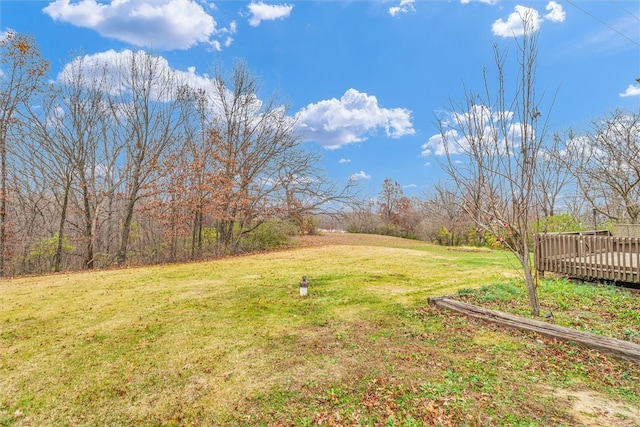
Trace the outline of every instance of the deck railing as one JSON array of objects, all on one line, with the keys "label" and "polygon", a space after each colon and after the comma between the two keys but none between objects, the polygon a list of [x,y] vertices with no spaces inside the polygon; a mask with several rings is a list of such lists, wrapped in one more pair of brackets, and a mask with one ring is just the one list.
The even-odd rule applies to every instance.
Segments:
[{"label": "deck railing", "polygon": [[634,283],[640,283],[640,238],[611,236],[608,232],[582,232],[580,233],[544,233],[536,234],[534,248],[535,266],[539,273],[552,272],[573,277],[591,280],[599,280]]}]

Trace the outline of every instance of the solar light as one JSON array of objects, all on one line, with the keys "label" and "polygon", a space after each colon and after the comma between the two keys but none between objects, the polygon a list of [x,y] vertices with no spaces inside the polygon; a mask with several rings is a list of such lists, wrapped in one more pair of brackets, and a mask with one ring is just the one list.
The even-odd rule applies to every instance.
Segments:
[{"label": "solar light", "polygon": [[307,295],[308,293],[308,287],[309,283],[305,274],[304,276],[303,274],[302,279],[299,285],[300,287],[300,296],[303,297]]}]

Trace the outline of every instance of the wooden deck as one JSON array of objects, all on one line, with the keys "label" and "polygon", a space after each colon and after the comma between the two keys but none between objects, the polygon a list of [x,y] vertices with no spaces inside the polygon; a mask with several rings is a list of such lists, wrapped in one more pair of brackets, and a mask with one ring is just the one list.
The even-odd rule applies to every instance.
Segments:
[{"label": "wooden deck", "polygon": [[543,276],[546,271],[586,280],[599,280],[640,284],[640,237],[628,237],[612,236],[605,232],[591,233],[547,233],[535,235],[535,267]]}]

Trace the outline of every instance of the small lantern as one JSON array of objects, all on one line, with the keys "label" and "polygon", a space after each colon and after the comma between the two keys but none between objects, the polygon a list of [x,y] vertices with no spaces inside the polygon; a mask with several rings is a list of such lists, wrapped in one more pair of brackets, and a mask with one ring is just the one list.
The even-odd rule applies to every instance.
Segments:
[{"label": "small lantern", "polygon": [[304,297],[305,296],[307,295],[308,291],[308,287],[309,283],[307,279],[307,275],[303,276],[302,275],[302,279],[299,285],[300,287],[300,296]]}]

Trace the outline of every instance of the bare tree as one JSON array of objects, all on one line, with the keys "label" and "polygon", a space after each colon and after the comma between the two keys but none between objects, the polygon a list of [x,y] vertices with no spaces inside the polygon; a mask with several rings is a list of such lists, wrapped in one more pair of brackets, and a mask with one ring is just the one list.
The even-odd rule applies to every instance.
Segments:
[{"label": "bare tree", "polygon": [[40,163],[33,163],[20,158],[21,166],[11,171],[10,178],[10,185],[12,189],[12,197],[9,207],[13,225],[12,229],[16,235],[21,237],[14,244],[14,274],[35,273],[41,272],[33,269],[31,250],[41,240],[51,236],[52,230],[51,226],[58,214],[55,202],[51,193],[51,183],[43,170],[48,166]]},{"label": "bare tree", "polygon": [[23,35],[10,31],[0,36],[0,89],[0,276],[4,275],[7,244],[7,203],[9,198],[8,179],[9,174],[8,147],[8,139],[11,128],[17,124],[17,110],[21,107],[27,105],[30,97],[40,89],[49,68],[48,62],[41,58],[39,49],[33,37],[27,35]]},{"label": "bare tree", "polygon": [[126,154],[124,176],[124,209],[120,232],[120,240],[116,258],[118,264],[124,264],[127,258],[130,233],[136,204],[149,188],[150,179],[154,176],[153,172],[170,146],[182,140],[181,125],[184,119],[184,103],[188,101],[188,97],[183,91],[183,86],[161,58],[142,51],[133,53],[128,51],[114,69],[113,80],[119,85],[111,90],[116,94],[110,99],[114,120],[118,123],[117,144],[123,146]]},{"label": "bare tree", "polygon": [[24,133],[21,159],[23,164],[29,164],[41,170],[41,178],[49,184],[52,197],[58,206],[57,227],[53,237],[56,241],[52,268],[55,273],[61,270],[64,245],[70,200],[72,196],[75,166],[73,162],[74,146],[56,132],[58,124],[48,125],[57,121],[60,113],[55,102],[56,96],[44,96],[36,109],[44,114],[36,115],[31,109],[25,125],[26,132]]},{"label": "bare tree", "polygon": [[187,120],[187,141],[182,154],[183,159],[190,159],[188,171],[191,191],[189,200],[192,219],[191,236],[191,251],[190,258],[194,259],[202,253],[204,236],[205,216],[211,215],[212,205],[211,200],[216,191],[215,187],[215,167],[214,154],[220,138],[220,134],[212,130],[214,118],[209,113],[210,101],[205,90],[200,89],[193,92],[192,113],[189,117],[193,120]]},{"label": "bare tree", "polygon": [[615,110],[604,117],[593,121],[590,129],[582,133],[575,133],[571,130],[567,132],[564,150],[556,150],[557,158],[573,176],[581,194],[596,211],[614,221],[626,221],[636,225],[640,218],[640,111],[630,112]]},{"label": "bare tree", "polygon": [[343,213],[344,221],[347,231],[358,233],[374,233],[380,224],[380,218],[375,211],[376,204],[374,200],[370,199],[360,200],[354,201],[348,205],[348,210]]},{"label": "bare tree", "polygon": [[[484,96],[467,92],[465,104],[450,103],[451,113],[440,119],[440,136],[447,159],[446,170],[453,179],[460,193],[472,195],[472,203],[465,203],[465,209],[479,227],[495,236],[516,255],[522,268],[527,289],[531,314],[539,315],[539,303],[531,256],[531,221],[535,219],[538,193],[536,180],[540,173],[537,169],[545,164],[540,156],[543,148],[545,124],[541,123],[541,115],[535,89],[537,53],[537,37],[530,15],[522,17],[525,34],[517,40],[516,69],[508,72],[511,78],[507,78],[507,55],[495,47],[495,62],[497,70],[497,88],[492,88],[486,70]],[[506,86],[511,83],[513,93],[509,94]]]},{"label": "bare tree", "polygon": [[237,251],[242,238],[260,225],[261,221],[270,217],[291,214],[304,215],[321,210],[327,203],[345,198],[352,183],[342,188],[333,185],[322,174],[318,166],[319,158],[301,145],[301,139],[297,132],[295,119],[287,115],[288,108],[274,96],[266,100],[260,100],[260,81],[249,72],[245,63],[237,61],[230,75],[218,70],[212,82],[214,88],[210,94],[210,102],[215,119],[210,137],[215,139],[215,182],[217,191],[213,198],[214,204],[213,214],[216,220],[218,250],[223,253]]},{"label": "bare tree", "polygon": [[397,216],[400,203],[400,201],[404,195],[400,184],[391,179],[387,178],[383,183],[382,188],[378,195],[378,205],[381,219],[385,225],[389,225],[394,224],[395,218]]},{"label": "bare tree", "polygon": [[[198,258],[203,250],[203,231],[206,224],[215,226],[216,252],[225,254],[241,250],[243,238],[257,228],[264,220],[275,217],[290,220],[301,217],[303,223],[315,213],[325,211],[330,203],[347,200],[353,182],[341,187],[327,180],[318,166],[320,157],[304,148],[298,135],[295,120],[287,114],[287,107],[277,103],[276,97],[263,102],[259,97],[259,81],[248,72],[245,63],[237,63],[229,76],[219,70],[195,90],[184,84],[177,86],[179,104],[175,109],[179,133],[173,133],[175,143],[166,145],[161,154],[150,156],[144,163],[136,154],[141,153],[151,154],[149,146],[142,150],[131,144],[127,146],[126,187],[122,189],[124,202],[131,206],[132,188],[136,188],[136,167],[143,171],[145,186],[138,185],[137,199],[144,195],[145,200],[135,204],[138,223],[155,224],[154,236],[144,229],[139,235],[151,242],[163,242],[169,260]],[[132,131],[130,135],[122,135],[122,141],[135,141],[137,137],[133,130],[143,127],[141,120],[133,125],[128,115],[134,113],[115,108],[120,123]],[[135,117],[144,116],[144,102]],[[153,256],[156,260],[161,254],[154,252]],[[127,87],[129,98],[134,92]],[[132,212],[125,205],[124,212]]]},{"label": "bare tree", "polygon": [[319,166],[321,157],[317,154],[298,146],[279,158],[275,163],[277,185],[273,186],[273,192],[269,194],[270,205],[286,219],[292,222],[302,230],[308,228],[310,220],[317,214],[332,216],[344,203],[351,203],[355,195],[356,182],[351,180],[345,185],[341,185],[328,179],[325,173]]},{"label": "bare tree", "polygon": [[[565,162],[559,161],[557,154],[561,146],[561,142],[557,135],[554,135],[552,146],[545,148],[540,157],[540,162],[543,162],[544,167],[537,168],[538,174],[536,178],[537,185],[537,189],[540,195],[538,199],[540,216],[544,218],[556,215],[561,196],[563,198],[563,191],[574,183],[570,168],[567,168]],[[567,208],[565,199],[565,211]]]},{"label": "bare tree", "polygon": [[[437,240],[440,244],[451,245],[455,245],[465,241],[467,235],[475,225],[469,220],[469,216],[464,207],[464,197],[458,193],[458,189],[441,182],[433,186],[422,205],[424,216],[422,227],[430,230],[431,238]],[[465,206],[473,206],[471,203]]]},{"label": "bare tree", "polygon": [[[94,268],[94,256],[98,231],[98,218],[107,198],[112,197],[116,184],[111,179],[121,148],[113,137],[113,122],[107,99],[108,90],[106,68],[97,64],[89,64],[84,57],[80,56],[67,64],[58,77],[57,85],[51,96],[43,98],[37,108],[30,110],[29,123],[30,133],[38,140],[40,149],[35,150],[48,158],[52,172],[62,177],[59,181],[62,185],[61,215],[58,236],[58,250],[55,270],[59,270],[65,222],[69,222],[80,237],[82,244],[82,268]],[[74,212],[79,212],[79,218],[69,221],[67,210],[69,203],[74,206]]]},{"label": "bare tree", "polygon": [[236,251],[241,237],[257,226],[255,220],[259,213],[264,213],[267,201],[265,195],[274,185],[277,172],[275,161],[295,148],[299,142],[295,135],[294,123],[286,114],[286,108],[278,104],[275,97],[263,102],[259,97],[259,81],[251,75],[244,63],[238,61],[228,79],[221,70],[217,71],[213,83],[212,101],[217,118],[215,135],[220,137],[215,154],[218,186],[216,215],[218,245],[221,252]]}]

